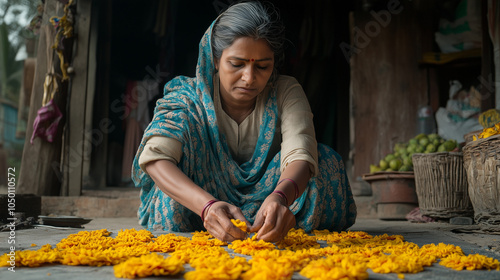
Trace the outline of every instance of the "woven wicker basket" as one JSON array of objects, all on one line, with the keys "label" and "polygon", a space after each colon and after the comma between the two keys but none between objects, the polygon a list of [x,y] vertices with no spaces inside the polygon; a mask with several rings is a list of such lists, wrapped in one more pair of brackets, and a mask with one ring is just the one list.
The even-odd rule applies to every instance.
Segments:
[{"label": "woven wicker basket", "polygon": [[486,138],[471,142],[467,144],[463,147],[464,159],[464,167],[466,171],[468,181],[470,198],[474,209],[474,218],[477,223],[489,225],[500,225],[500,134]]},{"label": "woven wicker basket", "polygon": [[440,152],[427,154],[419,153],[413,154],[412,159],[414,167],[416,191],[418,197],[420,210],[423,215],[443,219],[461,216],[473,216],[473,208],[468,193],[468,188],[467,177],[463,165],[463,157],[462,153],[456,152]]},{"label": "woven wicker basket", "polygon": [[468,133],[463,136],[466,144],[467,143],[474,141],[473,140],[473,136],[476,136],[478,139],[479,134],[482,134],[480,133],[484,131],[482,130],[475,130],[477,131],[473,131]]}]

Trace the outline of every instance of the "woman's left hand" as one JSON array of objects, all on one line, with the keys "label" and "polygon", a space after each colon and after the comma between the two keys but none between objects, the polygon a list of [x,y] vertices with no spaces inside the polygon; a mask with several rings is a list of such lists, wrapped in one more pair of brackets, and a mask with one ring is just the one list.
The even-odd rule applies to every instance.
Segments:
[{"label": "woman's left hand", "polygon": [[276,194],[271,194],[265,199],[256,216],[254,224],[249,229],[250,232],[257,232],[257,238],[269,242],[277,242],[283,239],[287,234],[290,229],[294,227],[296,223],[294,214],[289,209],[287,205],[285,205],[281,197]]}]

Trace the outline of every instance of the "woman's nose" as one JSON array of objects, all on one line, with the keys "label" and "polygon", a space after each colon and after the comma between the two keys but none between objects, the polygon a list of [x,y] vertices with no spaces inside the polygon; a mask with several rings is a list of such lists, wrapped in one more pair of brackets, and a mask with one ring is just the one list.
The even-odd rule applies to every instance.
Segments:
[{"label": "woman's nose", "polygon": [[255,79],[255,71],[253,65],[250,65],[246,67],[244,71],[243,70],[242,80],[248,84],[252,84]]}]

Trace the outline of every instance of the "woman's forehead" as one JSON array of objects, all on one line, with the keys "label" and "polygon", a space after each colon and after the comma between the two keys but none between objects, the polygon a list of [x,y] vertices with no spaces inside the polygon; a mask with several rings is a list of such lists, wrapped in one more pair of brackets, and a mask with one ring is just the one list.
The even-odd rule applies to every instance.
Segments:
[{"label": "woman's forehead", "polygon": [[242,60],[249,60],[253,59],[256,61],[261,61],[272,60],[274,56],[274,53],[270,47],[265,39],[256,39],[249,37],[241,37],[234,40],[233,44],[228,47],[229,48],[224,49],[223,54],[227,58]]}]

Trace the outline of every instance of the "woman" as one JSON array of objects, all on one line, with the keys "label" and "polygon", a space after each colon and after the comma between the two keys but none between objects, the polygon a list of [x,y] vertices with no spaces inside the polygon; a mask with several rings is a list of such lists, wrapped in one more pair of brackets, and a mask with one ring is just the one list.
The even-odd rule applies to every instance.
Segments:
[{"label": "woman", "polygon": [[137,187],[141,187],[141,205],[138,212],[141,224],[151,230],[190,231],[205,229],[217,238],[227,242],[245,238],[246,234],[231,223],[230,218],[239,219],[247,223],[250,232],[256,232],[259,239],[272,242],[280,241],[292,227],[296,226],[309,232],[315,229],[344,230],[355,222],[356,209],[341,158],[330,147],[316,143],[311,111],[304,92],[294,78],[278,75],[277,69],[283,58],[284,29],[276,13],[257,2],[247,2],[231,6],[212,23],[201,40],[196,78],[178,77],[166,84],[164,97],[158,100],[153,120],[146,130],[134,161],[133,179]]}]

